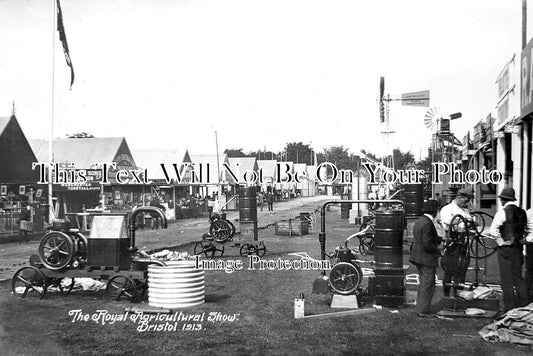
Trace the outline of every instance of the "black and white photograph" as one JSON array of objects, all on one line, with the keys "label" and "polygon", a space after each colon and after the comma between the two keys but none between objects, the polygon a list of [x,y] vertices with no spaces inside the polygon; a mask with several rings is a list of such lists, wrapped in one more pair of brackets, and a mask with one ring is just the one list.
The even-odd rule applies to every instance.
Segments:
[{"label": "black and white photograph", "polygon": [[97,0],[0,0],[0,354],[9,355],[532,355],[533,346],[533,4],[525,0],[333,0]]}]

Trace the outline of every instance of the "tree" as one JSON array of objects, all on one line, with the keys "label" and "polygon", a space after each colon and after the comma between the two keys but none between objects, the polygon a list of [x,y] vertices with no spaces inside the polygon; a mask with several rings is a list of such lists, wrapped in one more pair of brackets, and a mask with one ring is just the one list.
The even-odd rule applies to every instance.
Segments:
[{"label": "tree", "polygon": [[246,153],[245,155],[242,148],[237,148],[239,149],[225,149],[224,152],[228,157],[242,157],[247,156]]},{"label": "tree", "polygon": [[408,164],[413,163],[413,165],[415,161],[414,159],[414,155],[408,151],[406,152],[402,152],[399,148],[395,148],[394,150],[393,148],[393,157],[394,167],[397,171],[399,169],[404,170],[406,169]]},{"label": "tree", "polygon": [[312,160],[312,150],[309,145],[304,144],[301,142],[296,143],[295,141],[291,143],[287,143],[285,151],[284,157],[286,161],[291,161],[295,163],[302,163],[311,164]]}]

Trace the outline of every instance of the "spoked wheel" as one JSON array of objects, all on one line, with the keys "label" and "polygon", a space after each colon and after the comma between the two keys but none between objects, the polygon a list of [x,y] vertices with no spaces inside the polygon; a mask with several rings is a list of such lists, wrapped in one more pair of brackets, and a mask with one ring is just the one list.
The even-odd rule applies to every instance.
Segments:
[{"label": "spoked wheel", "polygon": [[265,256],[266,252],[266,247],[262,241],[261,241],[257,247],[258,253],[259,256],[261,257]]},{"label": "spoked wheel", "polygon": [[473,238],[470,244],[469,248],[469,252],[471,257],[480,259],[485,258],[493,254],[498,246],[495,239],[484,235],[479,234],[474,238]]},{"label": "spoked wheel", "polygon": [[129,277],[121,275],[116,275],[109,280],[107,284],[106,291],[110,298],[116,301],[123,299],[133,302],[135,301],[137,294],[137,285],[134,280]]},{"label": "spoked wheel", "polygon": [[195,255],[199,255],[204,254],[206,258],[213,257],[222,257],[224,253],[225,249],[223,245],[219,250],[212,242],[203,240],[196,243],[194,249],[194,253]]},{"label": "spoked wheel", "polygon": [[366,235],[361,238],[359,245],[359,252],[363,255],[369,255],[373,254],[374,250],[374,243],[375,245],[374,235]]},{"label": "spoked wheel", "polygon": [[449,233],[449,238],[453,241],[463,244],[467,243],[468,238],[470,229],[472,225],[461,215],[455,215],[450,222]]},{"label": "spoked wheel", "polygon": [[491,224],[492,224],[493,216],[485,212],[481,211],[476,211],[471,213],[472,218],[475,224],[476,229],[479,234],[483,234],[484,230],[490,228]]},{"label": "spoked wheel", "polygon": [[240,256],[245,257],[245,256],[254,255],[259,255],[259,253],[258,249],[255,245],[251,244],[245,244],[241,246],[240,251]]},{"label": "spoked wheel", "polygon": [[228,240],[232,234],[232,228],[226,220],[218,219],[219,220],[215,220],[211,223],[210,230],[210,234],[216,242],[222,243]]},{"label": "spoked wheel", "polygon": [[75,249],[74,242],[71,237],[64,233],[56,231],[45,234],[41,239],[38,250],[43,265],[52,270],[59,270],[67,266],[72,260]]},{"label": "spoked wheel", "polygon": [[231,230],[230,234],[229,239],[233,238],[234,234],[235,236],[236,229],[233,223],[229,220],[225,220],[229,225],[231,229]]},{"label": "spoked wheel", "polygon": [[332,290],[339,294],[347,295],[355,292],[359,286],[362,280],[363,275],[362,271],[358,265],[346,262],[340,262],[335,265],[332,269],[330,273],[330,286]]},{"label": "spoked wheel", "polygon": [[12,292],[15,297],[25,298],[27,296],[32,296],[39,297],[40,300],[45,296],[47,287],[47,281],[45,277],[41,271],[37,268],[33,267],[23,267],[17,271],[13,277],[12,282]]}]

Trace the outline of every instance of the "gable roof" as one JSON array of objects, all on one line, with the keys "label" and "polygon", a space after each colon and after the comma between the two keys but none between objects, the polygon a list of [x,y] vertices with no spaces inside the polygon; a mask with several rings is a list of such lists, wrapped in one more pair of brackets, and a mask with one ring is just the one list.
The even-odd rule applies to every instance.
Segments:
[{"label": "gable roof", "polygon": [[173,164],[177,164],[180,173],[182,173],[184,168],[182,164],[187,163],[191,163],[191,159],[187,149],[131,149],[132,156],[135,161],[137,166],[142,169],[147,169],[148,175],[150,178],[159,179],[164,179],[165,177],[162,169],[161,164],[165,164],[165,168],[171,177],[175,177]]},{"label": "gable roof", "polygon": [[263,173],[263,177],[267,178],[271,178],[275,176],[276,169],[276,165],[277,161],[275,160],[258,160],[257,163],[258,165],[258,169],[261,169]]},{"label": "gable roof", "polygon": [[[62,138],[53,140],[53,158],[54,162],[65,163],[75,163],[75,168],[84,169],[96,168],[96,164],[102,162],[113,162],[122,145],[126,145],[126,149],[129,151],[124,137],[110,137],[106,138]],[[49,141],[45,139],[31,139],[29,142],[39,162],[48,162]]]},{"label": "gable roof", "polygon": [[[217,177],[218,166],[220,166],[220,181],[223,182],[224,163],[228,163],[228,159],[226,154],[219,155],[218,162],[217,161],[217,155],[202,154],[204,155],[190,155],[191,161],[194,167],[199,169],[201,164],[206,171],[209,166],[209,184],[218,184],[219,180]],[[203,182],[207,184],[207,179],[203,177]]]},{"label": "gable roof", "polygon": [[10,117],[0,117],[0,137],[7,126],[10,120]]},{"label": "gable roof", "polygon": [[228,165],[232,172],[238,178],[239,182],[234,182],[233,178],[229,172],[226,172],[228,177],[226,177],[229,182],[236,183],[244,183],[244,173],[247,171],[251,171],[258,172],[258,166],[256,157],[229,157],[228,160]]}]

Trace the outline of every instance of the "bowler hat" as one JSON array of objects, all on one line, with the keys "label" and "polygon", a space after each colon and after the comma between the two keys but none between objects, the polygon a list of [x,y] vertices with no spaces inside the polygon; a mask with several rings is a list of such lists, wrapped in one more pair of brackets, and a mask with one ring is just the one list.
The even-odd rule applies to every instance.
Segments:
[{"label": "bowler hat", "polygon": [[457,193],[457,197],[462,196],[469,197],[467,198],[471,198],[473,197],[472,192],[466,189],[459,189]]},{"label": "bowler hat", "polygon": [[508,187],[503,188],[503,189],[498,197],[504,199],[506,199],[512,201],[516,201],[515,192],[514,188]]},{"label": "bowler hat", "polygon": [[432,213],[437,211],[438,209],[438,202],[435,200],[428,200],[424,202],[422,207],[421,209],[422,213]]}]

